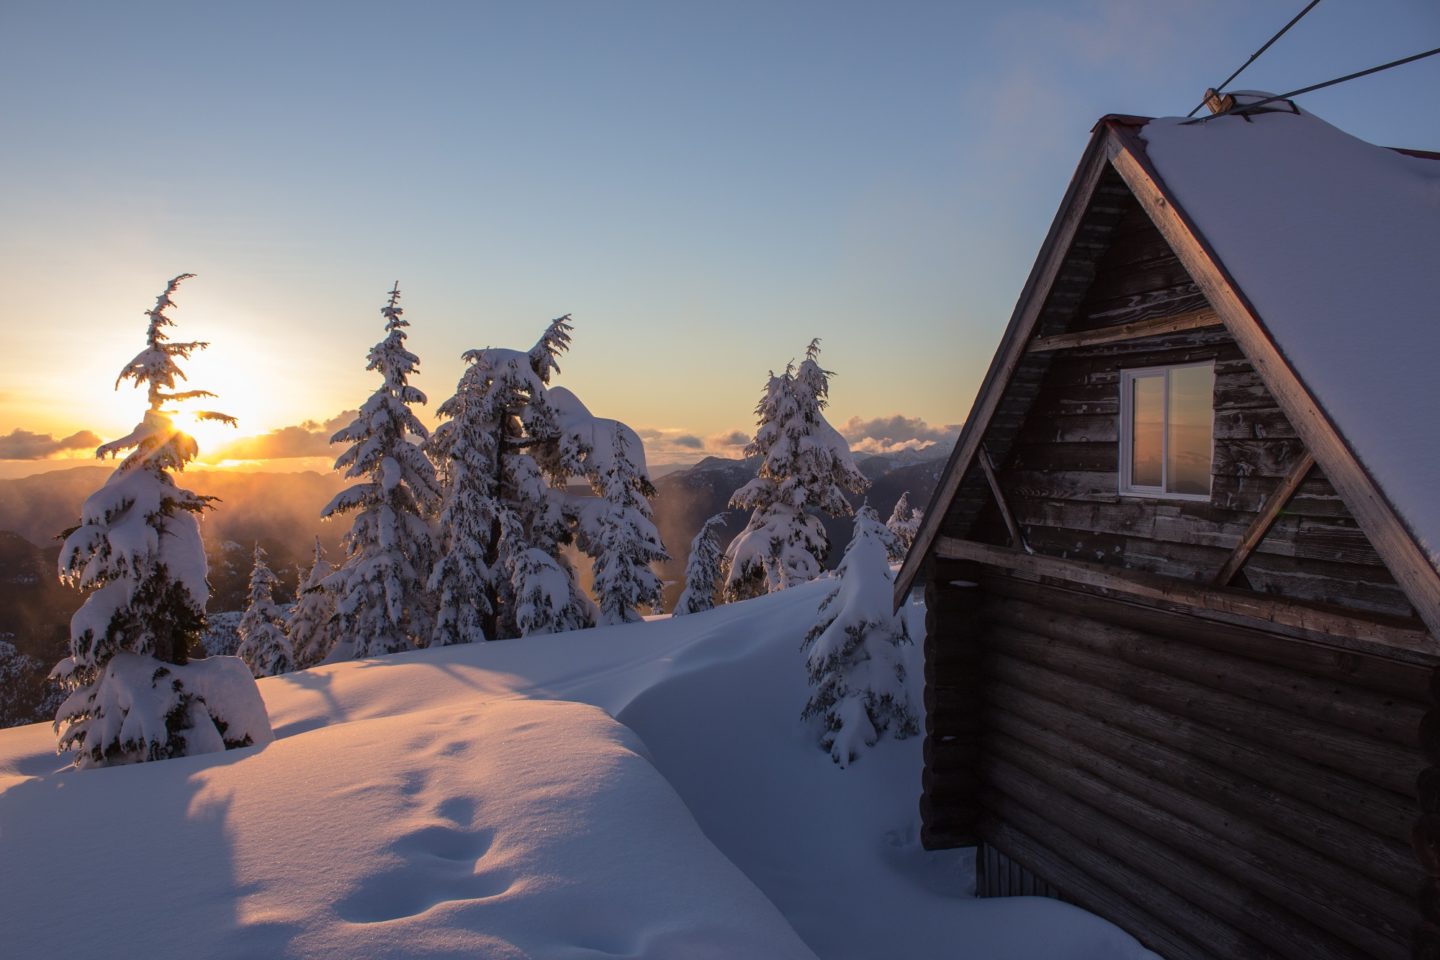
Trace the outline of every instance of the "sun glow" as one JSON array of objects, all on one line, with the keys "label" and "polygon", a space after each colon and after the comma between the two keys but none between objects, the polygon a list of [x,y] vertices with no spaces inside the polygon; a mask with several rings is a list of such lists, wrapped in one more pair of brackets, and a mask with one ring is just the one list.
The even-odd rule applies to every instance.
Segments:
[{"label": "sun glow", "polygon": [[[205,390],[214,396],[192,398],[169,406],[174,426],[194,438],[198,448],[197,461],[209,468],[224,466],[226,448],[242,437],[254,435],[272,429],[292,414],[283,409],[283,397],[270,382],[274,359],[261,347],[252,333],[253,319],[210,304],[179,318],[188,325],[186,333],[212,341],[208,349],[198,350],[183,362],[186,380],[176,384],[176,391]],[[234,417],[235,423],[203,416],[207,410]]]},{"label": "sun glow", "polygon": [[[201,418],[197,400],[186,405],[196,408],[178,410],[172,417],[172,422],[176,428],[194,438],[199,449],[199,459],[206,460],[207,454],[212,455],[237,438],[237,428],[219,420]],[[220,408],[220,404],[209,401],[214,406]]]}]

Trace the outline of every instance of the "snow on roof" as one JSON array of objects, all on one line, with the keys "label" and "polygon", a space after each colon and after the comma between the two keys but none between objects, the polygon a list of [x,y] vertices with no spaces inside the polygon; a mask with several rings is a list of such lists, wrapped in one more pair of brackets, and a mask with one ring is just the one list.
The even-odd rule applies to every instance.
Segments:
[{"label": "snow on roof", "polygon": [[1440,372],[1440,162],[1365,143],[1310,114],[1286,110],[1245,116],[1229,115],[1187,125],[1176,119],[1153,120],[1140,131],[1159,175],[1249,301],[1283,355],[1379,485],[1432,561],[1440,567],[1440,431],[1435,424]]}]

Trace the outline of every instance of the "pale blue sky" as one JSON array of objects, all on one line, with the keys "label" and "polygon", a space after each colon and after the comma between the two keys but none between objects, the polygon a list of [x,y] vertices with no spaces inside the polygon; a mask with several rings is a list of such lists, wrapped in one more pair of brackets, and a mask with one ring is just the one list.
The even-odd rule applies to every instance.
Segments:
[{"label": "pale blue sky", "polygon": [[[0,4],[0,285],[5,290],[0,378],[0,434],[125,430],[144,404],[133,394],[109,394],[115,372],[141,344],[144,310],[172,274],[196,272],[180,298],[179,335],[213,340],[211,355],[191,367],[194,384],[215,388],[249,434],[332,415],[361,401],[374,386],[363,356],[381,333],[378,307],[399,278],[432,409],[452,391],[466,347],[529,345],[552,316],[573,311],[577,338],[561,379],[595,411],[673,437],[749,430],[762,379],[820,335],[834,382],[831,422],[906,414],[936,425],[961,422],[1095,119],[1106,113],[1183,114],[1302,6],[1302,2],[863,3],[70,3],[3,0]],[[1440,6],[1430,0],[1326,0],[1235,84],[1279,92],[1440,45]],[[1301,99],[1312,112],[1372,142],[1440,150],[1440,57]],[[652,461],[700,452],[653,439]]]}]

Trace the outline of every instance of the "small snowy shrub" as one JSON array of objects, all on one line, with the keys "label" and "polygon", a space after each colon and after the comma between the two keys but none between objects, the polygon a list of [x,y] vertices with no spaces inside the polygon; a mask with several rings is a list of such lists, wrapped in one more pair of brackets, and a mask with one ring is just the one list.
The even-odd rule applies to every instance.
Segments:
[{"label": "small snowy shrub", "polygon": [[758,421],[755,438],[745,449],[746,456],[762,458],[757,477],[732,494],[730,507],[754,511],[744,530],[732,541],[726,553],[728,569],[723,591],[727,600],[745,599],[812,580],[819,575],[829,544],[822,524],[812,511],[821,511],[832,516],[850,516],[853,511],[844,493],[862,491],[870,484],[854,463],[846,440],[823,418],[831,372],[819,367],[819,339],[812,341],[799,368],[789,365],[779,377],[772,373],[756,410]]},{"label": "small snowy shrub", "polygon": [[43,721],[53,717],[64,697],[60,685],[49,679],[47,665],[41,660],[19,650],[10,640],[14,638],[14,633],[0,633],[0,728]]},{"label": "small snowy shrub", "polygon": [[898,646],[911,643],[903,617],[892,610],[893,578],[887,556],[889,533],[868,505],[857,512],[854,533],[837,572],[841,580],[820,605],[817,620],[803,642],[810,683],[814,690],[801,715],[805,719],[820,717],[824,726],[819,743],[842,768],[856,759],[864,746],[873,746],[888,729],[899,739],[917,733],[917,723],[905,690],[905,670]]},{"label": "small snowy shrub", "polygon": [[903,562],[909,551],[919,530],[924,515],[922,511],[911,507],[907,490],[900,497],[886,523],[886,527],[894,537],[894,543],[889,555],[892,562]]},{"label": "small snowy shrub", "polygon": [[[146,348],[125,366],[116,382],[130,380],[147,388],[149,405],[140,424],[127,436],[99,447],[99,458],[131,450],[104,485],[84,502],[80,524],[67,534],[58,559],[61,581],[91,593],[71,621],[70,654],[51,671],[70,691],[55,716],[59,751],[74,750],[76,766],[83,767],[161,759],[269,741],[272,733],[252,677],[240,661],[222,657],[186,665],[204,630],[208,589],[206,561],[197,518],[211,499],[177,487],[170,472],[182,470],[197,453],[195,441],[173,425],[171,403],[212,395],[204,391],[175,391],[175,381],[185,378],[177,363],[207,344],[169,341],[165,328],[174,324],[165,314],[179,285],[189,274],[172,279],[151,310]],[[234,423],[227,415],[210,412],[197,416]]]},{"label": "small snowy shrub", "polygon": [[256,678],[279,675],[294,669],[294,656],[291,643],[285,632],[285,616],[272,598],[278,580],[266,562],[266,552],[257,544],[255,548],[247,605],[238,624],[239,643],[237,654],[251,669]]},{"label": "small snowy shrub", "polygon": [[549,554],[537,548],[528,548],[513,560],[511,581],[515,602],[515,621],[520,636],[525,636],[555,633],[584,628],[590,624],[578,619],[570,603],[571,591],[571,576]]},{"label": "small snowy shrub", "polygon": [[640,621],[639,608],[660,612],[663,584],[651,565],[668,559],[653,520],[649,499],[655,492],[644,466],[644,452],[637,434],[618,421],[594,419],[586,431],[594,442],[602,432],[610,434],[609,450],[594,444],[585,454],[584,467],[598,498],[579,504],[577,538],[578,545],[593,561],[593,586],[601,626]]},{"label": "small snowy shrub", "polygon": [[714,608],[717,593],[725,575],[724,551],[719,546],[718,530],[725,523],[724,513],[714,515],[707,520],[692,541],[685,571],[685,587],[674,608],[673,615],[680,616],[704,611]]},{"label": "small snowy shrub", "polygon": [[322,585],[333,571],[318,537],[315,541],[312,566],[300,584],[286,626],[286,633],[290,641],[297,669],[306,669],[323,661],[328,655],[335,639],[334,616],[335,609],[334,598]]}]

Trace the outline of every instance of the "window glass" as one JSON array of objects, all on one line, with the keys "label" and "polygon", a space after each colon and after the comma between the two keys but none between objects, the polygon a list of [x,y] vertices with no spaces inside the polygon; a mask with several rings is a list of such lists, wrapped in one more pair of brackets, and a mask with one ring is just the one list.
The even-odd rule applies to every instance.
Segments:
[{"label": "window glass", "polygon": [[1131,483],[1135,486],[1161,487],[1163,480],[1162,466],[1163,448],[1165,379],[1163,373],[1138,377],[1132,381],[1132,402],[1131,406],[1133,422],[1131,476]]},{"label": "window glass", "polygon": [[1167,492],[1204,495],[1209,493],[1213,426],[1213,366],[1205,365],[1173,368],[1168,373],[1169,398],[1166,485]]}]

